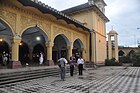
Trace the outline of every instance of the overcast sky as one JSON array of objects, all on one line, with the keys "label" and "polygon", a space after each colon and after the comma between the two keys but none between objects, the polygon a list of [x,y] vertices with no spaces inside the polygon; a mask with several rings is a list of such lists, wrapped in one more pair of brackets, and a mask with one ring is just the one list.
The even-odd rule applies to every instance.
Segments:
[{"label": "overcast sky", "polygon": [[[124,46],[134,47],[137,46],[138,40],[140,44],[140,1],[140,0],[104,0],[106,3],[107,4],[106,9],[106,13],[105,13],[108,18],[109,18],[110,22],[107,23],[106,31],[107,33],[111,30],[113,25],[113,29],[118,33],[118,41],[119,45]],[[63,10],[74,6],[88,2],[88,0],[39,0],[54,8],[58,10]],[[137,29],[138,27],[139,29]]]}]

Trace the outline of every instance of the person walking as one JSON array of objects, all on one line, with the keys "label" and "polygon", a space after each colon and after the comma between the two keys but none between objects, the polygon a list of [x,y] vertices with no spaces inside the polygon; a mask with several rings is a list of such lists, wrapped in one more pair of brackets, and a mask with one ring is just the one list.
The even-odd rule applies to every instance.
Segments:
[{"label": "person walking", "polygon": [[79,57],[77,61],[79,73],[79,75],[83,75],[83,67],[84,61],[82,57]]},{"label": "person walking", "polygon": [[65,73],[65,67],[68,62],[67,61],[64,57],[63,55],[58,61],[58,64],[60,68],[61,80],[65,81],[65,75],[66,71]]},{"label": "person walking", "polygon": [[70,76],[73,76],[74,69],[75,61],[76,61],[75,57],[70,57]]}]

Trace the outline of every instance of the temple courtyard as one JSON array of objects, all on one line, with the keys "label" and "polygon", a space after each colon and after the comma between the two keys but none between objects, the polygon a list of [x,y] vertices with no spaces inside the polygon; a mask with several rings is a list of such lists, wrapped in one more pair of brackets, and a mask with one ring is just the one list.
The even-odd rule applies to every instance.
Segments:
[{"label": "temple courtyard", "polygon": [[75,73],[73,77],[70,77],[69,73],[66,74],[66,79],[65,81],[61,81],[59,75],[52,76],[41,78],[23,81],[14,83],[8,84],[2,87],[0,87],[0,93],[140,93],[140,68],[138,67],[99,67],[97,68],[92,69],[90,68],[85,68],[83,76],[78,76],[78,73]]}]

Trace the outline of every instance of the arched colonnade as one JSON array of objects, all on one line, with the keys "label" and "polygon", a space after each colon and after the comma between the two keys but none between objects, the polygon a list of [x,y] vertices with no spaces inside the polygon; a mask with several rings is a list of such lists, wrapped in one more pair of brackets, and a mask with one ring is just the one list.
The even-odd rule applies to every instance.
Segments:
[{"label": "arched colonnade", "polygon": [[[68,60],[70,56],[84,56],[84,55],[83,51],[85,50],[85,46],[83,42],[81,37],[79,36],[74,37],[73,35],[68,33],[62,29],[60,29],[53,27],[53,32],[51,28],[47,29],[50,30],[49,32],[44,30],[40,24],[36,25],[35,24],[31,25],[31,24],[25,26],[21,26],[22,28],[23,29],[19,28],[20,31],[14,31],[14,30],[11,24],[1,18],[0,21],[0,55],[1,65],[8,65],[8,62],[13,61],[20,61],[23,67],[27,62],[30,65],[38,65],[39,61],[39,59],[38,61],[41,52],[43,53],[44,59],[44,64],[48,65],[52,65],[57,64],[57,61],[63,54]],[[8,60],[9,61],[5,64],[2,63],[3,56],[7,56]]]}]

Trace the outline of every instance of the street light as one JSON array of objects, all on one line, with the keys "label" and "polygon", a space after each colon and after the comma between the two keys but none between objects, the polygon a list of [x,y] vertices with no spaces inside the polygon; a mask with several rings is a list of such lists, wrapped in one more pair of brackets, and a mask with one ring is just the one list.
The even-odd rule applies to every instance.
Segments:
[{"label": "street light", "polygon": [[[140,48],[140,43],[139,39],[137,39],[137,43],[139,48]],[[140,28],[139,26],[137,29],[138,31]]]}]

